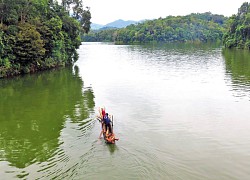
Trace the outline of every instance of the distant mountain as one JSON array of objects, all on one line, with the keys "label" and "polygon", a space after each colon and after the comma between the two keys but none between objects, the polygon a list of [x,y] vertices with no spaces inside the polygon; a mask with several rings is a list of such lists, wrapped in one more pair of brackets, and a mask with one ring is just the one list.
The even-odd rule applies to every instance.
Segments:
[{"label": "distant mountain", "polygon": [[91,28],[92,30],[96,30],[104,27],[104,25],[93,23],[91,23]]},{"label": "distant mountain", "polygon": [[105,25],[98,24],[92,23],[91,25],[91,29],[93,30],[110,28],[122,28],[132,24],[135,24],[142,21],[133,21],[131,20],[125,21],[121,19],[114,21],[109,23]]},{"label": "distant mountain", "polygon": [[106,24],[105,26],[111,27],[122,28],[127,26],[133,24],[137,23],[137,21],[133,21],[131,20],[125,21],[121,19],[120,19],[118,20],[117,20],[113,22]]}]

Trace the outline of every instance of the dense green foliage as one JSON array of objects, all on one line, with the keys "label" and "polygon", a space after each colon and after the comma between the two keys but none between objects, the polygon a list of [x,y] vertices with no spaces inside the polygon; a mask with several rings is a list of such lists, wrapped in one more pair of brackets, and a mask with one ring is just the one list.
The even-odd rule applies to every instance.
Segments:
[{"label": "dense green foliage", "polygon": [[223,34],[223,24],[226,19],[222,16],[217,15],[213,15],[210,13],[205,13],[203,14],[193,14],[185,16],[179,16],[175,17],[173,16],[169,16],[165,18],[161,18],[151,21],[147,21],[143,23],[136,25],[131,25],[124,29],[119,30],[117,34],[116,41],[124,43],[149,42],[153,41],[162,42],[176,42],[199,41],[204,42],[211,41],[215,41],[221,38]]},{"label": "dense green foliage", "polygon": [[107,29],[95,30],[91,30],[88,34],[84,34],[82,37],[82,40],[86,42],[114,42],[116,37],[117,31],[119,29],[115,28],[111,28],[113,29]]},{"label": "dense green foliage", "polygon": [[[81,32],[88,32],[90,27],[90,21],[91,15],[89,9],[84,10],[82,4],[82,0],[62,0],[62,5],[59,5],[56,0],[1,0],[0,5],[0,77],[10,76],[25,73],[33,72],[58,66],[70,64],[74,63],[78,57],[76,49],[80,46],[81,42],[80,35]],[[69,13],[72,8],[73,10],[73,16]]]},{"label": "dense green foliage", "polygon": [[228,30],[225,34],[223,38],[223,42],[225,46],[226,47],[230,48],[235,47],[242,49],[250,49],[250,3],[245,2],[245,3],[241,4],[243,5],[238,9],[238,13],[235,15],[231,16],[229,20],[228,21],[229,26],[228,24],[229,29]]},{"label": "dense green foliage", "polygon": [[93,32],[87,35],[83,36],[83,41],[101,41],[105,40],[114,41],[118,43],[126,43],[124,44],[133,43],[142,43],[155,41],[160,42],[192,42],[197,41],[201,42],[214,41],[221,40],[223,33],[225,29],[225,23],[227,18],[221,15],[214,15],[209,12],[208,13],[196,14],[192,14],[185,16],[169,16],[165,18],[161,18],[153,20],[149,20],[135,25],[134,24],[121,29],[115,30],[109,30]]}]

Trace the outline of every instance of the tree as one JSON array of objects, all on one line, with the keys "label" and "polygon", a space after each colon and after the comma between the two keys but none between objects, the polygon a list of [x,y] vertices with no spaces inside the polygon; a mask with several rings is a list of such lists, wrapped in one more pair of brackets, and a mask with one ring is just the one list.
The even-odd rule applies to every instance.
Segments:
[{"label": "tree", "polygon": [[[90,27],[90,21],[91,15],[88,7],[85,11],[82,4],[82,0],[62,0],[62,5],[58,4],[58,1],[54,0],[16,0],[14,4],[12,0],[0,0],[0,65],[1,63],[0,74],[1,77],[36,71],[73,63],[77,60],[78,56],[76,49],[81,45],[80,33],[88,32]],[[74,12],[73,17],[68,13],[73,8]]]},{"label": "tree", "polygon": [[87,7],[87,10],[84,10],[81,16],[82,16],[81,20],[81,24],[85,33],[88,33],[90,29],[91,21],[90,22],[91,16],[90,9],[91,8]]},{"label": "tree", "polygon": [[[203,42],[220,40],[222,37],[224,29],[224,22],[228,19],[222,16],[216,15],[209,13],[204,13],[202,14],[192,14],[185,16],[179,16],[175,17],[173,16],[169,16],[165,18],[161,18],[137,24],[138,25],[130,25],[123,29],[117,30],[116,35],[116,41],[120,43],[134,43],[140,42],[140,43],[156,41],[161,42],[189,42],[198,41]],[[217,18],[220,17],[220,20]]]},{"label": "tree", "polygon": [[229,18],[228,25],[228,29],[226,33],[224,34],[223,39],[223,43],[225,47],[230,48],[236,47],[242,49],[250,49],[250,4],[246,2],[242,4],[242,5],[238,10],[238,11],[237,15],[234,15]]},{"label": "tree", "polygon": [[40,34],[33,25],[26,23],[19,25],[20,30],[18,34],[17,33],[17,38],[16,43],[14,49],[15,50],[14,52],[17,58],[17,62],[24,66],[33,64],[34,65],[38,65],[40,60],[41,60],[45,53],[44,44],[45,43],[41,40],[41,36]]}]

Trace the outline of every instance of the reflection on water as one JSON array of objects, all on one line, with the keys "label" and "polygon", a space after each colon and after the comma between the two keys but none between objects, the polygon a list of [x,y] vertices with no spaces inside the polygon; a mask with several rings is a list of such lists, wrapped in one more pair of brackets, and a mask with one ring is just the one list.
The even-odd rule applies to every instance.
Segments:
[{"label": "reflection on water", "polygon": [[137,47],[141,47],[143,51],[144,50],[154,52],[155,50],[159,50],[164,51],[164,50],[181,52],[190,54],[194,52],[201,51],[206,52],[204,51],[209,51],[212,49],[216,49],[221,46],[221,43],[207,42],[209,43],[161,43],[150,43],[142,45],[136,46],[130,46],[130,48]]},{"label": "reflection on water", "polygon": [[115,144],[107,144],[107,148],[108,148],[111,154],[112,154],[116,151],[118,150],[118,146]]},{"label": "reflection on water", "polygon": [[223,56],[225,60],[226,70],[227,77],[228,81],[232,88],[233,94],[238,97],[243,97],[248,96],[246,97],[250,98],[250,53],[249,51],[233,49],[223,49]]},{"label": "reflection on water", "polygon": [[[59,141],[62,135],[62,131],[68,122],[73,123],[77,123],[78,129],[82,128],[82,132],[86,130],[86,125],[90,120],[90,113],[94,111],[94,97],[92,87],[83,88],[84,86],[82,79],[78,75],[78,67],[74,67],[74,72],[70,66],[69,68],[45,72],[33,75],[27,75],[23,77],[18,77],[11,79],[0,79],[0,137],[0,161],[1,171],[5,170],[6,174],[17,173],[14,168],[22,169],[34,164],[45,162],[52,158],[58,153],[60,153],[59,146],[66,142]],[[16,177],[26,177],[29,173],[24,171],[19,172]],[[8,164],[7,168],[3,169]],[[43,170],[37,170],[38,172]]]},{"label": "reflection on water", "polygon": [[[222,180],[235,179],[249,179],[250,157],[250,118],[249,109],[250,105],[249,96],[249,56],[232,52],[222,52],[220,46],[206,45],[172,45],[117,45],[102,43],[84,43],[79,50],[79,60],[74,68],[65,69],[0,81],[0,178],[5,179],[17,178],[30,179],[167,179],[218,179]],[[116,145],[107,145],[103,140],[98,139],[101,130],[99,122],[94,119],[95,105],[106,107],[107,112],[114,115],[114,131],[119,140]],[[239,97],[244,91],[243,96]]]}]

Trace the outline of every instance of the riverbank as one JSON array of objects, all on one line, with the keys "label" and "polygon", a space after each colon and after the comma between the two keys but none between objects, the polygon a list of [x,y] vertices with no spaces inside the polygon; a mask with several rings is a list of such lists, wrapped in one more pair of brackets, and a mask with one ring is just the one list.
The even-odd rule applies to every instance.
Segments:
[{"label": "riverbank", "polygon": [[[13,76],[41,71],[69,64],[74,64],[78,58],[77,50],[81,44],[80,35],[89,32],[91,14],[88,8],[85,10],[76,3],[71,5],[72,1],[66,7],[65,3],[61,5],[56,2],[51,1],[46,3],[43,1],[29,1],[25,0],[21,2],[11,3],[7,1],[2,1],[1,6],[6,8],[0,14],[0,78]],[[68,6],[72,8],[77,16],[71,15]],[[74,10],[74,6],[78,6],[77,10]]]},{"label": "riverbank", "polygon": [[60,68],[68,66],[72,66],[72,64],[58,63],[56,64],[50,64],[45,66],[37,65],[32,65],[27,67],[23,67],[19,65],[10,68],[6,67],[0,67],[0,79],[3,78],[9,78],[13,77],[27,74],[31,74],[40,72],[49,70],[54,69]]}]

